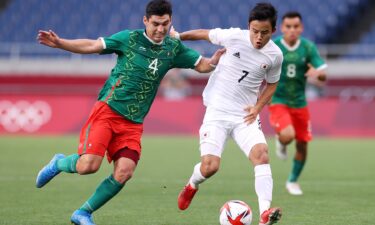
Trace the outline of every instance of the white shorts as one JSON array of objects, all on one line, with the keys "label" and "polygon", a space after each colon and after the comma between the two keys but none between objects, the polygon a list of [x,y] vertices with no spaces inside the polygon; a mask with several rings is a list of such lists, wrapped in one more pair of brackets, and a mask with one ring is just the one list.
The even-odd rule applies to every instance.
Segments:
[{"label": "white shorts", "polygon": [[231,136],[237,144],[248,158],[251,150],[255,145],[260,143],[267,144],[265,137],[261,129],[261,125],[259,115],[256,120],[256,121],[249,125],[245,124],[243,116],[236,116],[208,107],[205,114],[203,124],[202,124],[199,132],[200,134],[200,146],[201,156],[211,154],[220,157],[223,153],[225,144],[228,137]]}]

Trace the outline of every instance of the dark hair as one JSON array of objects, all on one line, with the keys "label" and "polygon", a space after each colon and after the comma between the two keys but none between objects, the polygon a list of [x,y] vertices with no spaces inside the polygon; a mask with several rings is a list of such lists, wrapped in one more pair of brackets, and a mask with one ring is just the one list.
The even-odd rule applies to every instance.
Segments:
[{"label": "dark hair", "polygon": [[277,15],[277,11],[272,4],[268,3],[257,3],[257,5],[250,11],[249,18],[248,22],[251,23],[251,21],[256,20],[262,21],[267,20],[269,20],[271,23],[273,29],[277,28],[276,27]]},{"label": "dark hair", "polygon": [[172,13],[172,7],[171,3],[167,0],[152,0],[147,4],[146,9],[146,17],[149,18],[153,15],[162,16],[166,14],[170,15],[171,17]]},{"label": "dark hair", "polygon": [[296,11],[291,11],[286,13],[285,13],[282,18],[282,22],[285,18],[296,18],[296,17],[300,19],[300,21],[302,21],[302,17],[300,13]]}]

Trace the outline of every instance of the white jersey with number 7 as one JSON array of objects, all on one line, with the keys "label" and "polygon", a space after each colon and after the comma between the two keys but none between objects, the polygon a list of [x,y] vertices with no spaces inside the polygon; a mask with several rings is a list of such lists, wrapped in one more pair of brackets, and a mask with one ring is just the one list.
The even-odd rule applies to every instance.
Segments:
[{"label": "white jersey with number 7", "polygon": [[261,85],[264,79],[268,83],[277,83],[280,77],[281,67],[283,58],[282,53],[278,46],[271,40],[261,49],[254,48],[250,40],[249,30],[242,30],[238,28],[224,29],[211,29],[209,35],[210,41],[214,44],[220,45],[226,47],[226,54],[222,56],[217,67],[210,77],[207,85],[203,93],[203,100],[205,106],[214,108],[237,116],[241,116],[245,115],[244,107],[256,104],[259,91]]}]

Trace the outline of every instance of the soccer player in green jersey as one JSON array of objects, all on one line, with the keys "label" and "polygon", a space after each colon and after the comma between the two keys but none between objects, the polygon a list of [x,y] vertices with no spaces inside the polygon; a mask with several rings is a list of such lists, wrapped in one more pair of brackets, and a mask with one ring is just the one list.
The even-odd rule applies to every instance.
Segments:
[{"label": "soccer player in green jersey", "polygon": [[118,57],[116,66],[112,70],[99,95],[98,100],[81,132],[78,153],[67,156],[56,154],[49,163],[39,173],[36,180],[36,187],[41,188],[60,172],[86,174],[95,173],[99,168],[106,153],[109,162],[114,161],[114,169],[112,174],[101,182],[93,194],[71,217],[71,222],[75,224],[88,225],[93,225],[92,213],[101,207],[121,190],[125,184],[132,176],[141,154],[141,145],[140,141],[143,130],[143,121],[149,111],[158,89],[160,82],[170,68],[191,68],[201,72],[211,72],[225,50],[219,50],[209,59],[201,57],[199,53],[185,46],[178,40],[170,38],[167,34],[171,25],[172,7],[170,2],[166,0],[152,0],[147,4],[146,13],[143,19],[146,29],[134,30],[124,30],[109,37],[101,38],[96,40],[84,39],[67,40],[61,38],[52,31],[39,31],[38,38],[39,42],[50,47],[57,48],[76,53],[87,54],[95,53],[106,54],[116,53]]},{"label": "soccer player in green jersey", "polygon": [[276,149],[276,153],[279,158],[286,160],[287,158],[286,146],[296,139],[296,151],[293,162],[292,170],[287,181],[286,186],[289,193],[293,195],[302,195],[303,193],[297,181],[304,167],[307,156],[307,150],[308,142],[312,140],[310,118],[306,100],[305,89],[307,77],[311,77],[323,82],[326,78],[326,74],[324,70],[327,66],[324,61],[320,56],[316,47],[312,42],[300,36],[303,31],[302,16],[297,12],[287,12],[282,19],[281,29],[283,36],[277,38],[275,42],[283,52],[284,60],[282,66],[282,71],[277,89],[273,96],[269,109],[270,113],[270,121],[277,134]]}]

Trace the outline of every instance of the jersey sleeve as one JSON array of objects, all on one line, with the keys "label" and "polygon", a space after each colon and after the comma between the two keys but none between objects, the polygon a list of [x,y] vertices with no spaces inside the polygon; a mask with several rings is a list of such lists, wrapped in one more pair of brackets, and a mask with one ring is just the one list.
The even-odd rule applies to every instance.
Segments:
[{"label": "jersey sleeve", "polygon": [[129,35],[129,31],[125,30],[112,35],[113,36],[101,38],[103,45],[103,49],[101,53],[99,54],[110,54],[114,53],[119,54],[125,51],[126,47],[126,42],[128,39]]},{"label": "jersey sleeve", "polygon": [[195,67],[199,62],[202,57],[201,56],[198,52],[192,49],[187,47],[181,43],[179,43],[178,50],[176,55],[173,61],[173,68],[189,68],[194,69]]},{"label": "jersey sleeve", "polygon": [[316,46],[313,44],[311,44],[309,48],[309,61],[315,69],[323,69],[327,66],[324,61],[321,57]]},{"label": "jersey sleeve", "polygon": [[282,54],[276,56],[274,61],[271,67],[267,73],[266,78],[267,83],[274,83],[278,82],[280,78],[281,70],[282,66],[283,58]]},{"label": "jersey sleeve", "polygon": [[226,46],[230,38],[235,32],[240,31],[240,29],[239,28],[235,28],[225,29],[217,28],[209,31],[209,38],[211,43],[222,46]]}]

